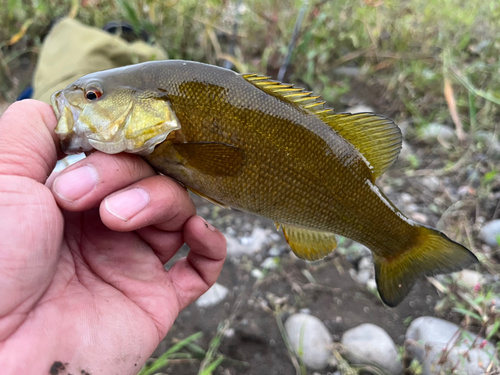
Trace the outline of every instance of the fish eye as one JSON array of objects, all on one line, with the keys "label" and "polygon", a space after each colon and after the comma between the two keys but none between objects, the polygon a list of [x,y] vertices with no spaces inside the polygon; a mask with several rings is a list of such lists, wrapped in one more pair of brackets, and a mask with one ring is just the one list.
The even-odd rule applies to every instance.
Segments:
[{"label": "fish eye", "polygon": [[87,99],[92,101],[101,97],[103,93],[101,92],[103,91],[97,88],[89,88],[85,93],[86,100]]}]

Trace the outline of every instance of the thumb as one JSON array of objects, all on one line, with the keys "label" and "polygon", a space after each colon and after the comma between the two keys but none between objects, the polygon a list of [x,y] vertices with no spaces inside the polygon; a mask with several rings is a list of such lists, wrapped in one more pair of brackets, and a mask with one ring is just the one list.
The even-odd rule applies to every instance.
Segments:
[{"label": "thumb", "polygon": [[24,100],[12,104],[5,112],[0,119],[0,175],[12,175],[28,177],[44,184],[54,167],[57,160],[59,149],[57,136],[54,131],[57,121],[53,111],[49,104],[34,100]]}]

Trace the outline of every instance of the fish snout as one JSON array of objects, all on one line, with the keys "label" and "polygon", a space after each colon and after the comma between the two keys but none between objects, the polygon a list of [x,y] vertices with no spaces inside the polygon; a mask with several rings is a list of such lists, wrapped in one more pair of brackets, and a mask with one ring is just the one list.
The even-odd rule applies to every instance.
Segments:
[{"label": "fish snout", "polygon": [[76,154],[91,151],[93,148],[85,137],[78,136],[76,133],[70,133],[60,141],[60,145],[63,152],[67,154]]}]

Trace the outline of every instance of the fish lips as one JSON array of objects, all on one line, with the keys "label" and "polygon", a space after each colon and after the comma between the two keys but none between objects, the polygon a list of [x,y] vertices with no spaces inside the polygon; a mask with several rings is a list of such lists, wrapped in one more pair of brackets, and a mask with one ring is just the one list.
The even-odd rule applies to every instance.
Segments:
[{"label": "fish lips", "polygon": [[75,126],[81,113],[81,109],[71,104],[66,97],[63,89],[51,95],[51,104],[58,120],[58,123],[55,129],[55,133],[59,136],[61,149],[65,154],[76,154],[84,152],[91,151],[93,148],[86,137],[75,132]]}]

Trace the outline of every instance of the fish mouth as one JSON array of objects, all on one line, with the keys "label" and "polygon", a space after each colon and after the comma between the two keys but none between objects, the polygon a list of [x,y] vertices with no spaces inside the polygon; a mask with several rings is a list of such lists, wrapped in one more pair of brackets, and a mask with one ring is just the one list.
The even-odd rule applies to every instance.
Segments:
[{"label": "fish mouth", "polygon": [[76,154],[84,152],[91,151],[93,148],[85,136],[83,136],[75,132],[75,125],[81,112],[81,109],[71,104],[66,97],[63,90],[60,90],[51,95],[51,105],[58,119],[58,123],[54,131],[58,136],[60,140],[60,145],[63,152],[67,154]]}]

